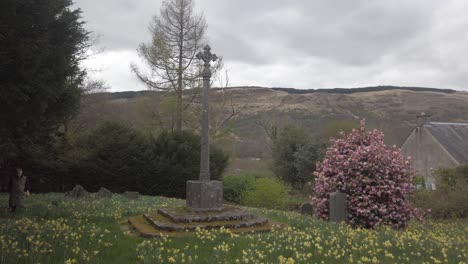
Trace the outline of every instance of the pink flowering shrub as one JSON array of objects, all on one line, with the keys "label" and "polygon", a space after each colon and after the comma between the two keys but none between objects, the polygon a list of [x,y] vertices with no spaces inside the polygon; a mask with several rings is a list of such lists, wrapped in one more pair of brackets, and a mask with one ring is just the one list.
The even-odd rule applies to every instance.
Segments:
[{"label": "pink flowering shrub", "polygon": [[322,162],[318,162],[314,174],[315,178],[314,193],[312,201],[316,215],[322,219],[327,220],[329,216],[329,194],[339,191],[347,195],[348,221],[352,226],[371,228],[379,224],[386,224],[398,227],[405,227],[410,219],[416,212],[408,201],[408,197],[414,190],[412,183],[413,171],[408,160],[403,159],[400,149],[387,147],[384,142],[384,135],[380,130],[366,131],[364,119],[359,129],[354,129],[347,135],[341,134],[340,138],[331,140],[332,145],[327,149],[326,156]]}]

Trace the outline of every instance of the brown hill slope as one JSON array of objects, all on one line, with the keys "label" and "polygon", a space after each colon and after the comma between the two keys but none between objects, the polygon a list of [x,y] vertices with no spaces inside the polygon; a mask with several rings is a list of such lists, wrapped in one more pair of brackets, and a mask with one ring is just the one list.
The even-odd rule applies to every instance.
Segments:
[{"label": "brown hill slope", "polygon": [[[311,93],[295,93],[285,89],[278,89],[254,87],[244,88],[239,87],[222,90],[213,89],[212,94],[213,105],[219,104],[223,98],[228,98],[237,109],[245,106],[244,110],[223,126],[231,129],[230,138],[222,141],[223,147],[236,157],[269,157],[270,150],[266,135],[260,123],[275,123],[279,126],[292,125],[300,126],[317,135],[321,135],[328,124],[334,120],[345,120],[359,118],[366,118],[369,127],[381,129],[385,132],[387,144],[401,145],[406,137],[417,124],[416,115],[422,112],[432,114],[432,120],[444,122],[468,122],[468,93],[460,92],[436,90],[424,91],[413,91],[397,88],[366,92],[356,92],[348,94],[324,92],[319,90]],[[147,91],[141,92],[110,93],[90,95],[83,99],[82,113],[77,117],[73,124],[75,129],[87,130],[104,121],[117,121],[124,122],[131,126],[151,132],[161,126],[161,109],[169,107],[164,93]],[[231,109],[230,102],[223,110],[228,116]],[[196,123],[197,114],[193,114],[190,124]],[[191,108],[186,112],[198,111],[197,106]],[[213,111],[213,116],[217,119],[218,109]],[[171,113],[170,109],[164,113]]]}]

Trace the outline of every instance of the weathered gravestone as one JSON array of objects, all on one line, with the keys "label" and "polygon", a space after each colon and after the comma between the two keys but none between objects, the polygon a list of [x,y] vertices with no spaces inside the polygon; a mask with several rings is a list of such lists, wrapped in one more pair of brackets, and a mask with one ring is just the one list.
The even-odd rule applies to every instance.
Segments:
[{"label": "weathered gravestone", "polygon": [[210,180],[209,157],[210,157],[209,148],[209,137],[208,94],[210,86],[211,71],[209,62],[218,60],[216,54],[212,54],[210,46],[206,45],[203,52],[199,52],[196,57],[204,62],[204,69],[202,74],[203,78],[202,113],[201,122],[201,147],[200,170],[200,178],[196,181],[187,181],[186,204],[188,209],[192,211],[219,211],[223,209],[223,185],[221,181]]},{"label": "weathered gravestone", "polygon": [[346,198],[346,194],[345,194],[341,192],[335,192],[330,194],[329,201],[329,218],[331,222],[339,223],[342,222],[346,222],[347,220],[347,215]]},{"label": "weathered gravestone", "polygon": [[66,192],[66,196],[79,199],[80,198],[85,198],[89,197],[89,193],[80,185],[76,185],[72,190],[67,193]]},{"label": "weathered gravestone", "polygon": [[111,198],[113,195],[113,193],[107,189],[103,187],[101,187],[96,194],[96,198]]},{"label": "weathered gravestone", "polygon": [[303,203],[300,208],[301,213],[307,215],[313,215],[313,207],[311,203],[307,202],[308,203]]},{"label": "weathered gravestone", "polygon": [[138,199],[139,197],[139,193],[137,192],[131,192],[127,191],[123,194],[126,198],[131,199]]}]

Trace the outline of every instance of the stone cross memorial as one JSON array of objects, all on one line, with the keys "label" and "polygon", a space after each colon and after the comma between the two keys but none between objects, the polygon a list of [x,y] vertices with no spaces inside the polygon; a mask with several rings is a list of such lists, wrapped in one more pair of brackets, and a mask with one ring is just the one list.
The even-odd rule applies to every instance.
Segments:
[{"label": "stone cross memorial", "polygon": [[209,62],[218,60],[216,54],[211,53],[211,49],[210,46],[206,45],[203,52],[197,53],[196,58],[204,61],[203,80],[202,108],[201,127],[201,147],[200,170],[200,176],[199,180],[193,181],[187,181],[187,208],[192,211],[219,211],[223,209],[223,186],[221,181],[210,180],[209,157],[210,157],[209,144],[209,118],[208,113],[209,107],[209,100],[208,96],[210,85],[211,71]]}]

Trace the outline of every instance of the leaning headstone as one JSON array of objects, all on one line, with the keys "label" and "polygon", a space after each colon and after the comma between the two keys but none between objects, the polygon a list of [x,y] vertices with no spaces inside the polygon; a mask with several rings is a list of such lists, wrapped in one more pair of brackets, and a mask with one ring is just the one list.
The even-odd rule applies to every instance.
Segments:
[{"label": "leaning headstone", "polygon": [[67,193],[67,196],[74,198],[85,198],[89,196],[89,193],[80,185],[76,185],[71,191]]},{"label": "leaning headstone", "polygon": [[339,223],[342,222],[346,222],[347,220],[346,196],[347,195],[341,192],[335,192],[330,194],[329,201],[329,218],[331,222]]},{"label": "leaning headstone", "polygon": [[96,194],[96,198],[111,198],[113,194],[112,193],[112,192],[107,189],[103,187],[101,187]]},{"label": "leaning headstone", "polygon": [[126,198],[133,199],[138,199],[139,197],[139,193],[137,192],[132,192],[126,191],[125,193],[124,191],[124,195]]},{"label": "leaning headstone", "polygon": [[303,203],[300,208],[301,213],[307,215],[313,215],[313,208],[311,203],[307,202],[308,203]]}]

